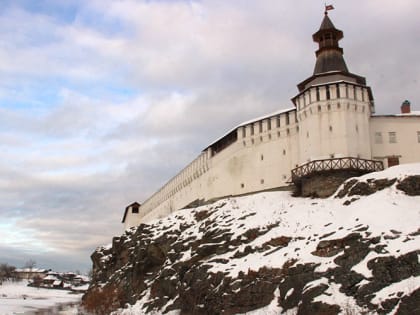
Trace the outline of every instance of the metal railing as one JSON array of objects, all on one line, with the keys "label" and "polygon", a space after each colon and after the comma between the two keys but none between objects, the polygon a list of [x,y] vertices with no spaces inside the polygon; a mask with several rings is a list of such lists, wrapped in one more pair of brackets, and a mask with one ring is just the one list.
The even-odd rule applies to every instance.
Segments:
[{"label": "metal railing", "polygon": [[341,158],[335,158],[319,160],[315,160],[302,165],[296,168],[291,170],[292,176],[292,182],[296,182],[303,177],[311,175],[315,173],[322,172],[337,170],[360,171],[368,173],[371,172],[379,171],[384,169],[382,161],[378,161],[358,158],[350,157],[345,157]]}]

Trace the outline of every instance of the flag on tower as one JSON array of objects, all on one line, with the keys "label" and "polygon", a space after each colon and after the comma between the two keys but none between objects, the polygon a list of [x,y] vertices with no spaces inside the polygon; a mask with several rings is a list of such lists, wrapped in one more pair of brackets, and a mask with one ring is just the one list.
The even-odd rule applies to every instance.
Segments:
[{"label": "flag on tower", "polygon": [[334,9],[333,5],[325,5],[325,11],[332,10]]}]

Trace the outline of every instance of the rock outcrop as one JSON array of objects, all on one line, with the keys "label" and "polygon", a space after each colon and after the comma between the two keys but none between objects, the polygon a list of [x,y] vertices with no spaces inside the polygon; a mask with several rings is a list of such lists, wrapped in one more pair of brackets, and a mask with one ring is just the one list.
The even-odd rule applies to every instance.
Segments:
[{"label": "rock outcrop", "polygon": [[[92,255],[93,267],[92,284],[84,298],[84,303],[93,313],[108,312],[119,309],[115,314],[133,314],[166,313],[195,315],[238,314],[260,309],[262,315],[273,309],[273,314],[354,314],[420,314],[420,237],[419,212],[411,206],[420,203],[420,175],[397,178],[350,179],[339,189],[334,198],[322,199],[293,198],[285,192],[274,192],[221,200],[211,205],[180,211],[167,218],[126,231],[122,236],[114,238],[110,246],[98,248]],[[94,304],[101,297],[108,295],[110,302],[107,310]],[[381,196],[377,192],[387,192]],[[397,221],[401,215],[405,219]]]}]

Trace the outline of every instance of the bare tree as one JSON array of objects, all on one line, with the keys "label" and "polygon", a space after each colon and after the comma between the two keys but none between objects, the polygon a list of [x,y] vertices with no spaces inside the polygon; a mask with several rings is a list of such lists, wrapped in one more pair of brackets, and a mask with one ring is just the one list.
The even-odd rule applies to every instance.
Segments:
[{"label": "bare tree", "polygon": [[31,259],[29,259],[29,260],[25,262],[24,268],[27,268],[31,270],[32,272],[32,270],[36,265],[36,261]]},{"label": "bare tree", "polygon": [[16,269],[15,266],[12,266],[6,263],[2,263],[1,265],[0,263],[0,284],[4,281],[13,279],[14,277],[14,270]]}]

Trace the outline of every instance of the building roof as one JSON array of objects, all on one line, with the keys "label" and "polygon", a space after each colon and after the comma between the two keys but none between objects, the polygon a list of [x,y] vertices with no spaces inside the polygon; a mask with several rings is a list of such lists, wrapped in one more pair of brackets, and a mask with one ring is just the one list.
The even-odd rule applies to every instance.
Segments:
[{"label": "building roof", "polygon": [[235,132],[239,128],[247,125],[253,123],[279,115],[288,112],[294,111],[296,109],[294,108],[289,108],[285,109],[282,109],[260,117],[256,118],[243,122],[236,126],[231,129],[222,136],[218,138],[202,150],[204,151],[211,147],[217,143],[222,140],[233,132]]},{"label": "building roof", "polygon": [[337,71],[348,72],[347,66],[343,57],[343,51],[338,44],[339,40],[343,38],[343,31],[336,29],[334,25],[330,19],[327,14],[325,14],[319,30],[312,36],[314,41],[319,44],[319,48],[316,53],[317,59],[314,70],[314,75],[331,71]]},{"label": "building roof", "polygon": [[137,202],[134,202],[132,203],[125,208],[124,214],[122,219],[122,223],[125,223],[125,221],[129,208],[133,206],[138,207],[142,206],[141,205],[141,204]]}]

